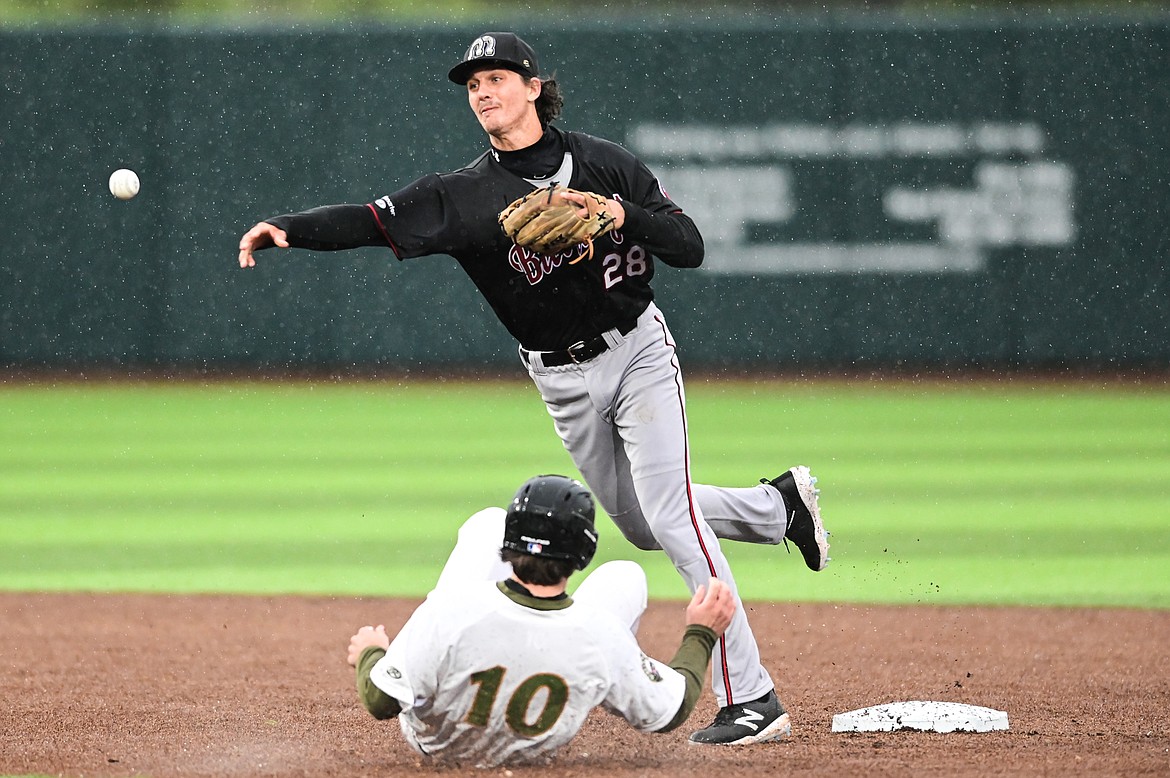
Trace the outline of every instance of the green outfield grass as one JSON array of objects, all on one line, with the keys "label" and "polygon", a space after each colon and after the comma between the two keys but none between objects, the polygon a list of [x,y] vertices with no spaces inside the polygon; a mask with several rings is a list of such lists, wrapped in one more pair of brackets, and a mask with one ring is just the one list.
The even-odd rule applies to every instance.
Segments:
[{"label": "green outfield grass", "polygon": [[[483,506],[504,504],[520,481],[537,472],[575,473],[532,386],[524,382],[356,381],[338,382],[190,382],[0,385],[0,589],[421,595],[432,585],[462,519]],[[1092,384],[741,381],[694,380],[687,387],[695,480],[745,486],[799,463],[810,464],[823,486],[822,505],[834,546],[829,570],[814,575],[783,548],[724,543],[745,600],[1100,605],[1170,608],[1170,395],[1164,388]],[[598,560],[632,558],[646,566],[654,598],[683,598],[683,585],[662,554],[634,550],[603,516]]]}]

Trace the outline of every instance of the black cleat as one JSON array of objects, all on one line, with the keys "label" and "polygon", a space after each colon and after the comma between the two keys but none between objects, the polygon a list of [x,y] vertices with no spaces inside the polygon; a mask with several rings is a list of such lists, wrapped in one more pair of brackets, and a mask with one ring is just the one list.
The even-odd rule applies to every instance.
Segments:
[{"label": "black cleat", "polygon": [[777,490],[782,497],[787,517],[787,524],[785,532],[785,543],[790,540],[799,548],[808,567],[814,571],[822,571],[830,561],[828,535],[822,523],[817,496],[821,490],[815,488],[817,479],[811,475],[808,466],[796,466],[772,480],[761,479],[761,483],[768,484]]},{"label": "black cleat", "polygon": [[726,706],[720,709],[711,725],[692,734],[689,739],[690,744],[709,745],[739,745],[775,741],[791,733],[790,719],[773,690],[759,699],[745,703]]}]

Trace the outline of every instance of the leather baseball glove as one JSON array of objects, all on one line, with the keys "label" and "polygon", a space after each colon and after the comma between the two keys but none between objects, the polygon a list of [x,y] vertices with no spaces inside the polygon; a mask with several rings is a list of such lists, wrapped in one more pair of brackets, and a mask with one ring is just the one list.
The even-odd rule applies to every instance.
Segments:
[{"label": "leather baseball glove", "polygon": [[[554,255],[585,244],[585,248],[570,264],[592,256],[594,239],[612,230],[614,226],[614,217],[605,209],[606,199],[599,194],[569,189],[558,185],[533,190],[514,201],[499,214],[498,220],[505,234],[516,244],[539,254]],[[559,196],[564,192],[575,192],[585,196],[584,215],[580,206]]]}]

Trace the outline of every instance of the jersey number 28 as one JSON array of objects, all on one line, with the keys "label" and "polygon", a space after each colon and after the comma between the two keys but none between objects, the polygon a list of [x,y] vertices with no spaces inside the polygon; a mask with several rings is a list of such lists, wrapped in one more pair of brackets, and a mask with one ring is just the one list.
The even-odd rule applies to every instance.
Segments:
[{"label": "jersey number 28", "polygon": [[[505,711],[505,720],[510,729],[522,736],[532,737],[542,734],[553,727],[561,715],[568,701],[568,686],[564,679],[554,674],[538,673],[527,678],[515,690],[508,701]],[[480,686],[466,719],[471,725],[486,726],[506,671],[505,667],[498,666],[471,674],[471,682]],[[533,722],[528,720],[528,711],[533,699],[541,689],[547,689],[547,696],[543,708]]]},{"label": "jersey number 28", "polygon": [[624,256],[616,252],[606,254],[602,262],[604,269],[604,280],[605,288],[609,289],[626,278],[646,273],[648,267],[645,249],[638,245],[633,245]]}]

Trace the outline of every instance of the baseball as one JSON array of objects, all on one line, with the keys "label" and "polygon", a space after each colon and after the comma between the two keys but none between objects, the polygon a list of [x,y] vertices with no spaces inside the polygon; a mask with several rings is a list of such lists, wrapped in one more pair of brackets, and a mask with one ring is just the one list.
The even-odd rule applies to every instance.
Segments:
[{"label": "baseball", "polygon": [[140,180],[134,171],[124,168],[114,171],[111,175],[109,181],[109,189],[114,196],[121,200],[129,200],[136,196],[140,189]]}]

